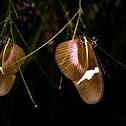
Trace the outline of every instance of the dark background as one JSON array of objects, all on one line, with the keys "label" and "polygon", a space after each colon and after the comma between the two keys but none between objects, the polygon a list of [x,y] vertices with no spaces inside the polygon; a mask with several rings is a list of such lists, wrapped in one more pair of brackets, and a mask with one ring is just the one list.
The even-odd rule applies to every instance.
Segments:
[{"label": "dark background", "polygon": [[[0,126],[9,126],[32,125],[39,126],[52,124],[50,125],[83,125],[87,126],[96,125],[113,125],[126,126],[126,69],[120,65],[110,58],[103,52],[96,47],[96,50],[100,59],[104,67],[105,65],[106,74],[102,76],[104,77],[104,94],[102,100],[98,103],[94,105],[89,105],[83,102],[78,93],[72,82],[63,75],[60,71],[55,61],[55,49],[58,44],[66,40],[67,33],[67,27],[63,32],[58,35],[53,41],[51,45],[47,45],[33,55],[28,58],[22,67],[23,74],[27,84],[38,107],[36,110],[30,99],[26,89],[24,85],[19,72],[17,73],[17,77],[13,86],[10,92],[6,95],[0,98]],[[116,59],[125,65],[126,63],[126,36],[126,15],[125,17],[126,7],[125,0],[82,0],[82,6],[84,14],[81,17],[83,21],[86,26],[85,30],[80,22],[79,29],[91,38],[95,35],[98,39],[97,43],[100,47],[110,54]],[[30,7],[32,2],[28,0],[14,0],[13,4],[20,18],[17,19],[11,5],[11,17],[17,26],[21,34],[29,47],[30,51],[34,50],[43,44],[53,36],[67,23],[68,19],[65,15],[60,3],[58,0],[38,0],[34,1],[38,9]],[[68,18],[71,18],[78,10],[78,0],[61,0],[62,4],[67,12],[69,12]],[[0,20],[1,22],[6,19],[6,17],[9,5],[9,0],[0,0]],[[29,51],[14,26],[13,27],[13,31],[15,39],[17,44],[23,48],[26,54],[29,54]],[[62,89],[58,90],[50,81],[45,75],[41,69],[42,68],[48,76],[54,83],[54,84],[59,87],[61,75],[63,78],[62,85]],[[77,35],[83,35],[78,29]],[[72,23],[76,24],[77,16]],[[37,64],[33,57],[34,56],[39,64]],[[4,24],[0,25],[1,31]],[[69,37],[71,40],[72,33]],[[42,67],[40,69],[39,65]]]}]

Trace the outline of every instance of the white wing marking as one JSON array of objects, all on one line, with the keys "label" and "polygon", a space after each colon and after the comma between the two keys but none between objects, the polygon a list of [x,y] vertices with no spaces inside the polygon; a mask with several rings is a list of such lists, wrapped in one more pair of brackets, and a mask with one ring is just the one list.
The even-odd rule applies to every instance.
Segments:
[{"label": "white wing marking", "polygon": [[94,70],[87,70],[83,76],[77,83],[78,84],[84,80],[86,79],[89,80],[92,78],[95,73],[99,73],[99,68],[97,67],[96,66]]}]

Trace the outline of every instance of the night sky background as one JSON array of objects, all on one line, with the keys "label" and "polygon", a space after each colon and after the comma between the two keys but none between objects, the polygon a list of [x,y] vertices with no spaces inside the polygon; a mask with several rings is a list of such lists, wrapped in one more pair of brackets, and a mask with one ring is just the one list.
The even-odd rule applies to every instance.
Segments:
[{"label": "night sky background", "polygon": [[[26,82],[31,92],[34,99],[38,106],[36,109],[30,99],[26,89],[21,77],[20,72],[17,73],[17,77],[14,84],[12,88],[8,94],[0,98],[0,126],[15,126],[30,125],[41,126],[50,124],[59,126],[64,125],[90,126],[95,125],[100,126],[112,124],[113,125],[126,126],[126,69],[117,63],[113,60],[97,47],[95,48],[97,52],[98,56],[104,67],[106,74],[103,74],[104,82],[104,93],[103,97],[100,102],[94,105],[89,105],[83,102],[78,93],[73,83],[62,74],[59,69],[55,61],[55,49],[57,45],[66,40],[67,34],[69,41],[72,37],[72,33],[67,31],[67,28],[59,34],[50,44],[48,44],[38,51],[33,55],[29,57],[21,68]],[[59,0],[34,0],[36,7],[32,7],[33,3],[29,0],[13,0],[12,2],[15,9],[18,15],[19,19],[18,20],[11,5],[11,17],[16,25],[28,46],[30,50],[29,51],[16,29],[13,24],[13,31],[15,40],[18,45],[23,48],[26,54],[28,54],[43,44],[57,33],[68,21],[78,10],[79,0],[61,0],[62,7]],[[77,36],[81,35],[84,33],[91,38],[95,35],[98,39],[97,44],[108,53],[120,62],[126,66],[126,13],[126,5],[125,0],[82,0],[82,7],[84,14],[81,15],[82,20],[86,27],[85,29],[80,21],[79,26],[77,32]],[[0,0],[0,22],[6,19],[7,13],[9,6],[9,0]],[[57,89],[53,84],[54,84],[58,87],[60,83],[61,75],[62,77],[62,86],[61,90]],[[77,16],[73,21],[74,24],[76,24]],[[2,31],[3,24],[1,24],[0,28]],[[68,19],[65,15],[65,12],[68,14]],[[53,83],[49,80],[50,77]],[[63,10],[62,6],[64,7],[65,11]],[[44,71],[47,74],[45,76]],[[71,27],[74,31],[74,25],[73,28]]]}]

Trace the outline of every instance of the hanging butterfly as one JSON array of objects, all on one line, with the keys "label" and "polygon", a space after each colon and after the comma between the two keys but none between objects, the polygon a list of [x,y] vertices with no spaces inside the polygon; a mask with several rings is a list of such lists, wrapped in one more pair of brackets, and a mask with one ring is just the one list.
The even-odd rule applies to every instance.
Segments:
[{"label": "hanging butterfly", "polygon": [[65,76],[71,80],[72,80],[80,95],[80,96],[83,100],[85,102],[89,104],[93,104],[97,103],[101,99],[103,92],[103,84],[102,73],[98,62],[93,49],[96,44],[96,41],[87,37],[87,36],[84,35],[80,37],[80,40],[76,39],[63,42],[57,46],[55,54],[55,58],[58,65],[61,71]]},{"label": "hanging butterfly", "polygon": [[[19,71],[19,67],[20,65],[21,68],[21,66],[25,61],[25,59],[21,60],[25,55],[25,54],[22,48],[17,45],[18,44],[13,44],[12,39],[8,38],[7,40],[6,38],[6,43],[4,44],[3,49],[0,54],[0,96],[2,96],[8,93],[10,90],[14,82],[16,77],[16,73]],[[19,64],[19,66],[18,66],[17,60],[18,58]]]}]

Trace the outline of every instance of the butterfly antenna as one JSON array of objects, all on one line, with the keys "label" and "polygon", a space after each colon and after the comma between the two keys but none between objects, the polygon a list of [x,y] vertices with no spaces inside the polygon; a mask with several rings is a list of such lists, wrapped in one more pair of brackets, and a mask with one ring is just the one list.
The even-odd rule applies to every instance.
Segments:
[{"label": "butterfly antenna", "polygon": [[[68,26],[73,34],[74,34],[74,30],[70,27]],[[75,38],[79,40],[78,36],[76,35],[75,34]],[[71,34],[70,36],[72,37]]]},{"label": "butterfly antenna", "polygon": [[[81,15],[80,16],[80,21],[82,24],[84,29],[86,29],[86,27],[82,20]],[[83,12],[80,14],[85,14]]]}]

